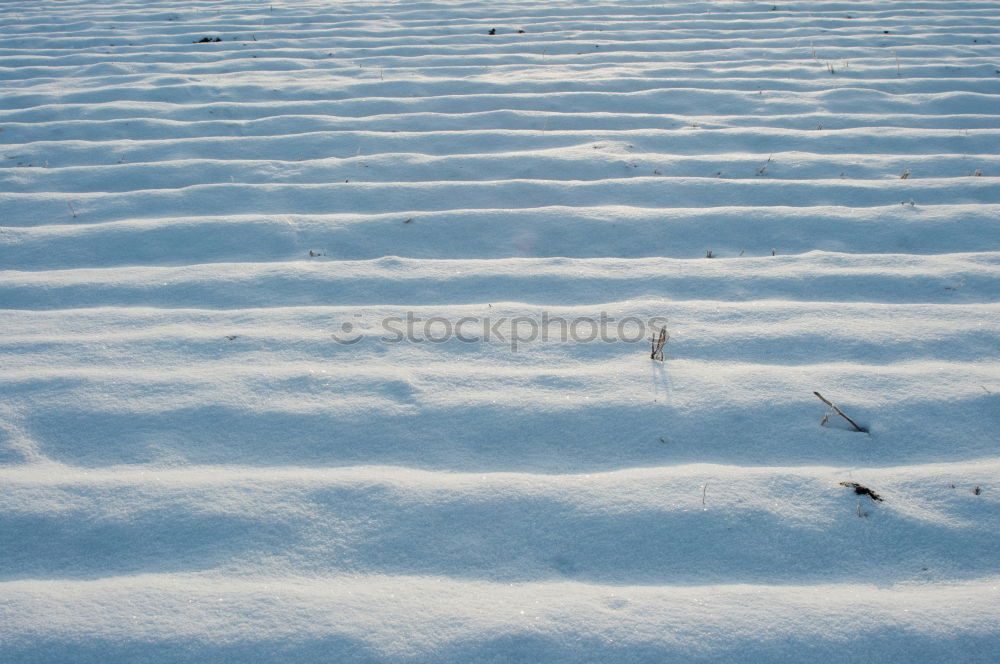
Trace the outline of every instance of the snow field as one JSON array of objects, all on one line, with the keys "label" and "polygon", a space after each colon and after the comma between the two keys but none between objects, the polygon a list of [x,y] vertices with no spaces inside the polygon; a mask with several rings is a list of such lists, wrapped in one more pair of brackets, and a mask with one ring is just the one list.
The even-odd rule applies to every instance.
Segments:
[{"label": "snow field", "polygon": [[[934,0],[878,2],[423,2],[10,0],[0,10],[0,662],[665,662],[993,662],[997,653],[1000,381],[1000,3]],[[648,341],[511,340],[513,319],[595,320],[666,317],[666,362],[651,362]],[[502,336],[470,343],[425,338],[463,318],[498,325]],[[410,317],[423,341],[386,341],[386,321]],[[857,434],[811,393],[818,390],[871,431]],[[855,481],[878,492],[879,503],[840,484]]]}]

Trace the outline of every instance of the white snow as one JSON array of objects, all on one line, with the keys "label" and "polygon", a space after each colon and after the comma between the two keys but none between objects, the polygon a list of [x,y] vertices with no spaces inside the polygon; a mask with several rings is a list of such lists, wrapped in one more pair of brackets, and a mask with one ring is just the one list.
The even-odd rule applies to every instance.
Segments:
[{"label": "white snow", "polygon": [[[1000,0],[601,2],[550,0],[371,2],[305,0],[6,0],[0,16],[0,662],[995,662],[1000,648],[1000,64]],[[651,323],[638,340],[581,341],[604,316],[614,337],[626,320],[666,320],[665,362],[650,360]],[[562,318],[578,338],[531,338],[550,320]],[[812,393],[818,391],[869,431],[858,433]],[[879,502],[842,484],[854,482],[877,493]]]}]

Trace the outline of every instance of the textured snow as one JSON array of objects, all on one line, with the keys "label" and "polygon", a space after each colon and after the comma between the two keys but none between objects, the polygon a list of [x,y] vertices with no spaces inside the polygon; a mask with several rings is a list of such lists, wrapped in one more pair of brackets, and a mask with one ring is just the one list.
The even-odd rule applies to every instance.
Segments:
[{"label": "textured snow", "polygon": [[[6,0],[0,16],[0,662],[55,662],[995,662],[1000,648],[1000,449],[1000,1],[946,0],[744,2],[527,1],[473,2]],[[665,362],[651,361],[648,334],[639,342],[523,339],[516,326],[551,318],[600,320],[666,318]],[[414,340],[386,341],[386,320],[419,319]],[[463,318],[478,341],[427,339]],[[860,434],[814,396],[818,390],[869,431]],[[877,492],[880,502],[851,490],[850,481]]]}]

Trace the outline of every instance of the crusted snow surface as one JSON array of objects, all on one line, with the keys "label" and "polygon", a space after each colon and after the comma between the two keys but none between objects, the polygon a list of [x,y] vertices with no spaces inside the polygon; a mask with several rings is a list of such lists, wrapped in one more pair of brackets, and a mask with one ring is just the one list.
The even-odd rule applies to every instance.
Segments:
[{"label": "crusted snow surface", "polygon": [[[426,2],[6,0],[0,7],[0,654],[2,662],[994,662],[1000,649],[1000,303],[1000,2],[949,0],[744,2],[430,1]],[[812,394],[818,391],[868,432],[859,432]],[[649,359],[659,329],[667,329],[662,362]]]}]

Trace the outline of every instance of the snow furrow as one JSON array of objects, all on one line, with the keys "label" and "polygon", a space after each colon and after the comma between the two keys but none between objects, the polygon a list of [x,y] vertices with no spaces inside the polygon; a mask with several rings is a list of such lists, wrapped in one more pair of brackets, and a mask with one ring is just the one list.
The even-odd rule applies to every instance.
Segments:
[{"label": "snow furrow", "polygon": [[[3,498],[0,525],[6,560],[1,581],[51,577],[57,569],[77,579],[172,570],[248,577],[246,566],[256,575],[379,575],[444,577],[495,582],[547,582],[569,580],[601,584],[686,586],[718,584],[907,583],[987,577],[993,572],[992,552],[1000,543],[1000,532],[990,526],[1000,511],[996,500],[978,500],[972,488],[1000,470],[996,460],[985,462],[857,470],[837,468],[752,468],[700,465],[583,475],[453,474],[394,468],[302,469],[159,468],[140,473],[129,471],[72,472],[55,466],[40,481],[19,470],[1,475],[17,495]],[[898,551],[900,531],[916,520],[940,546]],[[878,489],[879,503],[864,496],[859,520],[856,493],[838,483],[857,478]],[[76,569],[67,554],[88,540],[96,554]],[[709,554],[700,551],[706,540],[716,542]],[[939,494],[930,501],[924,491],[929,485]],[[461,543],[476,541],[474,557]],[[964,554],[956,560],[950,548],[956,544]],[[142,547],[122,547],[132,539],[143,542]],[[878,529],[869,524],[874,514],[881,520]],[[468,524],[451,530],[448,523]]]},{"label": "snow furrow", "polygon": [[[46,661],[45,652],[72,652],[75,662],[104,662],[109,658],[185,662],[195,653],[219,662],[255,659],[272,663],[287,660],[322,661],[335,652],[358,662],[427,662],[490,661],[501,651],[505,657],[563,662],[643,661],[665,657],[697,662],[736,662],[748,658],[791,663],[801,657],[845,653],[840,662],[863,662],[869,651],[885,654],[886,662],[945,657],[959,649],[966,661],[986,664],[992,656],[993,617],[998,609],[996,577],[926,586],[914,584],[719,585],[672,587],[588,584],[566,581],[526,584],[501,584],[417,576],[269,577],[247,580],[199,575],[154,574],[117,577],[101,581],[6,583],[2,587],[13,616],[3,633],[9,654],[24,662]],[[715,635],[725,632],[740,635],[736,641]]]},{"label": "snow furrow", "polygon": [[81,307],[140,306],[234,309],[273,306],[416,306],[511,302],[541,305],[572,305],[650,297],[684,301],[706,299],[750,302],[767,299],[838,302],[929,303],[963,303],[992,302],[1000,280],[1000,252],[936,255],[851,255],[816,251],[796,256],[768,256],[745,260],[611,259],[510,259],[503,261],[401,259],[392,257],[371,261],[352,261],[216,264],[175,267],[136,267],[0,272],[0,298],[9,309],[44,310]]},{"label": "snow furrow", "polygon": [[[669,168],[670,160],[702,158],[713,166],[683,174],[698,177],[734,177],[766,179],[775,173],[803,177],[793,168],[805,155],[829,155],[831,161],[823,171],[818,164],[813,177],[847,178],[843,184],[865,185],[873,172],[865,168],[864,161],[882,162],[890,155],[929,164],[938,173],[944,164],[964,159],[964,166],[948,171],[949,176],[966,176],[978,169],[989,176],[994,152],[1000,151],[1000,129],[934,129],[906,130],[884,126],[847,129],[803,126],[797,129],[712,127],[710,122],[673,120],[671,129],[638,129],[604,130],[567,128],[557,117],[552,122],[560,127],[547,128],[545,115],[534,117],[535,127],[512,130],[455,129],[414,132],[342,130],[263,136],[242,136],[239,122],[228,126],[229,135],[182,138],[82,140],[64,136],[5,146],[3,154],[6,176],[30,181],[36,172],[18,170],[74,167],[131,166],[153,163],[182,165],[185,160],[202,159],[237,162],[274,161],[276,174],[295,163],[324,160],[365,168],[365,159],[380,157],[391,167],[406,156],[432,158],[471,158],[477,155],[522,156],[522,173],[511,173],[515,180],[548,153],[563,153],[577,162],[573,167],[594,168],[593,163],[620,158],[619,170],[604,173],[605,178],[654,174],[654,169]],[[347,171],[362,181],[380,176],[369,168]],[[902,173],[883,171],[874,177],[899,179]],[[445,174],[428,170],[424,180],[444,179]],[[792,156],[793,164],[774,160],[774,154]],[[756,164],[741,163],[756,156]],[[941,155],[941,163],[933,162],[934,155]]]},{"label": "snow furrow", "polygon": [[[351,181],[316,184],[206,184],[174,189],[153,189],[122,192],[60,192],[12,193],[0,196],[0,218],[8,219],[10,226],[33,226],[60,223],[96,223],[141,218],[148,215],[207,216],[251,214],[400,214],[404,219],[420,213],[453,210],[452,200],[462,200],[462,208],[487,210],[582,206],[587,207],[627,205],[651,209],[694,208],[709,201],[720,206],[806,207],[833,206],[883,209],[887,213],[899,206],[1000,204],[1000,189],[995,178],[974,177],[868,180],[782,180],[770,178],[671,177],[653,175],[605,178],[597,181],[520,179],[466,182],[443,180],[412,182],[379,182]],[[638,170],[622,163],[621,172]]]},{"label": "snow furrow", "polygon": [[[502,259],[511,257],[624,258],[705,258],[707,250],[724,259],[800,254],[816,250],[854,253],[926,254],[998,251],[1000,246],[990,240],[1000,212],[1000,206],[980,204],[953,206],[906,205],[869,208],[754,206],[662,209],[627,206],[460,210],[376,214],[306,215],[301,214],[169,217],[158,217],[91,224],[77,223],[71,216],[61,224],[6,228],[0,232],[0,265],[9,270],[53,269],[311,260],[315,261],[376,259],[390,254],[407,258],[444,259],[461,256],[471,259]],[[582,234],[591,240],[585,245],[578,241]],[[942,287],[961,287],[957,280]]]}]

